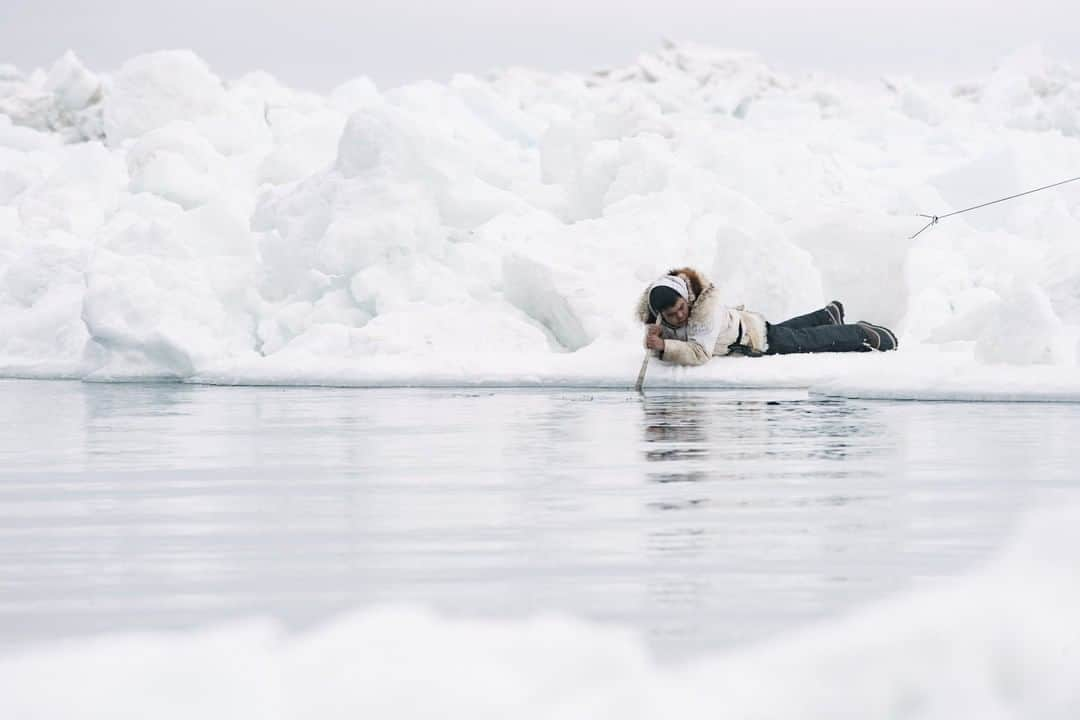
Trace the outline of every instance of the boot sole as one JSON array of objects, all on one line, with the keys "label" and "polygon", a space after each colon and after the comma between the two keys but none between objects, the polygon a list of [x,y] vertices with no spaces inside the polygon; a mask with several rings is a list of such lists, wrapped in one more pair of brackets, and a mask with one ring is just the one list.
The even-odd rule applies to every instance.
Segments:
[{"label": "boot sole", "polygon": [[[894,350],[898,349],[899,344],[894,332],[883,326],[878,326],[865,321],[858,321],[856,324],[862,327],[871,333],[876,337],[876,347],[870,346],[875,350],[884,352],[885,351]],[[893,347],[882,350],[882,335],[886,336],[891,343]]]}]

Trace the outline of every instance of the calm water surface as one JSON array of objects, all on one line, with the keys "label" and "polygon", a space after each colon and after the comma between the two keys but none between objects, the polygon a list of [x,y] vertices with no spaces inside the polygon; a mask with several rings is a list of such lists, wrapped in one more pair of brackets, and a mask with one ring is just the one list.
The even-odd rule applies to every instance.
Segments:
[{"label": "calm water surface", "polygon": [[0,646],[117,630],[182,628],[260,613],[300,629],[351,608],[416,603],[453,615],[492,618],[558,611],[636,627],[663,657],[680,657],[761,639],[902,590],[970,570],[1002,544],[1026,507],[1059,501],[1080,489],[1080,405],[903,403],[822,400],[798,391],[649,393],[265,388],[0,381]]}]

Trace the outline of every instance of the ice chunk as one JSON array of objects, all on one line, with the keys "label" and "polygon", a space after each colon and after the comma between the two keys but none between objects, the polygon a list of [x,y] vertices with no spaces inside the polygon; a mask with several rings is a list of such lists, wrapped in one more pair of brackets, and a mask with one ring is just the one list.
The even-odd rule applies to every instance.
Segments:
[{"label": "ice chunk", "polygon": [[126,139],[135,138],[176,121],[192,119],[221,112],[226,104],[226,93],[221,81],[199,57],[190,51],[162,51],[138,56],[126,62],[114,77],[105,108],[105,129],[110,144],[117,144]]},{"label": "ice chunk", "polygon": [[214,74],[202,59],[189,50],[155,52],[138,56],[125,63],[114,77],[104,105],[104,129],[109,145],[116,145],[178,121],[188,121],[196,127],[223,153],[230,154],[247,150],[266,139],[267,131],[263,116],[264,107],[260,103],[230,96],[220,78]]},{"label": "ice chunk", "polygon": [[82,64],[73,52],[69,50],[52,66],[45,84],[45,89],[53,93],[60,107],[68,111],[77,111],[83,109],[92,102],[100,99],[101,91],[101,81]]},{"label": "ice chunk", "polygon": [[127,161],[131,192],[151,192],[173,201],[187,209],[203,204],[220,192],[219,184],[222,174],[222,162],[220,156],[213,147],[189,122],[175,122],[140,136],[127,154]]}]

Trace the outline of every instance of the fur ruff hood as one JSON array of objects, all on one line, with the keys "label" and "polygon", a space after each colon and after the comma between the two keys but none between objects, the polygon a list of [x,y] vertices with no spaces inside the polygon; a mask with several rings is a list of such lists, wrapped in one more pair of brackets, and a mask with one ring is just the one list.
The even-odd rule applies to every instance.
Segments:
[{"label": "fur ruff hood", "polygon": [[[691,268],[685,267],[671,270],[666,274],[674,276],[681,275],[686,279],[691,295],[690,303],[692,311],[695,304],[701,299],[704,294],[711,294],[713,286],[702,274]],[[637,309],[637,315],[641,322],[647,324],[653,324],[656,319],[649,306],[648,298],[651,282],[640,297]]]}]

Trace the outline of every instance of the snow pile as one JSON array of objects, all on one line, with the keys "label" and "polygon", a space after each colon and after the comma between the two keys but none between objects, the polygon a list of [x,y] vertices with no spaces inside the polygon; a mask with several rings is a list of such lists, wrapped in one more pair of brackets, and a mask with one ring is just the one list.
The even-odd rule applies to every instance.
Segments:
[{"label": "snow pile", "polygon": [[448,620],[417,609],[389,608],[358,611],[317,630],[291,637],[266,620],[183,634],[136,634],[69,641],[0,655],[0,690],[9,716],[43,718],[141,717],[182,718],[432,718],[615,718],[724,717],[785,718],[894,717],[927,720],[941,718],[1075,718],[1080,711],[1080,613],[1080,587],[1072,551],[1078,541],[1076,508],[1038,514],[1009,552],[984,572],[867,608],[850,617],[825,622],[755,648],[702,657],[676,667],[657,664],[638,635],[623,629],[553,616],[511,621]]},{"label": "snow pile", "polygon": [[[851,315],[896,327],[912,377],[944,362],[962,373],[1000,364],[1006,383],[1032,365],[1056,366],[1067,390],[1080,388],[1080,189],[1072,185],[950,219],[911,242],[920,212],[945,212],[1078,174],[1080,73],[1028,50],[1007,58],[986,79],[953,89],[895,77],[873,88],[818,75],[784,77],[750,54],[672,45],[627,67],[581,76],[513,69],[381,91],[361,77],[324,96],[288,89],[263,72],[226,82],[189,51],[167,51],[134,57],[111,75],[95,75],[68,52],[47,73],[0,66],[0,374],[11,376],[246,382],[385,384],[553,382],[629,386],[640,360],[639,330],[630,312],[643,286],[668,267],[690,264],[708,272],[728,299],[781,319],[840,297]],[[718,362],[688,374],[659,367],[658,382],[720,385],[748,372],[754,384],[812,384],[844,377],[856,360],[825,362],[768,358],[752,371]]]}]

